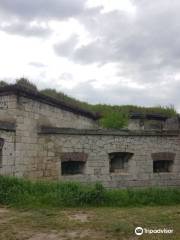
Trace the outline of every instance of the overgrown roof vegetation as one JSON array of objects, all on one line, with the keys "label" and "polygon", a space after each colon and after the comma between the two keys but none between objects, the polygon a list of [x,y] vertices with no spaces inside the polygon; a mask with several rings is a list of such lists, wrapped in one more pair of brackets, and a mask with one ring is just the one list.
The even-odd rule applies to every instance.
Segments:
[{"label": "overgrown roof vegetation", "polygon": [[[102,117],[99,121],[101,126],[106,128],[110,128],[119,129],[127,126],[128,121],[130,114],[137,112],[145,115],[148,114],[159,114],[163,116],[172,117],[177,115],[178,114],[173,105],[167,106],[144,107],[140,106],[130,105],[115,105],[101,104],[97,104],[93,105],[86,102],[80,101],[61,92],[54,89],[49,88],[39,91],[36,85],[29,81],[29,80],[25,78],[21,78],[16,80],[16,84],[29,89],[32,91],[38,91],[43,94],[77,107],[83,108],[91,111],[100,113]],[[8,83],[4,81],[0,81],[0,87],[3,87],[9,85]]]}]

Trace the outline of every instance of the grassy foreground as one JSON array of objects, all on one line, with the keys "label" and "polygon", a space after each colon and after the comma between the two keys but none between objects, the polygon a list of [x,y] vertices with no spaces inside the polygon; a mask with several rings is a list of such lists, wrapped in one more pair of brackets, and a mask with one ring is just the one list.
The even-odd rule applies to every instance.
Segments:
[{"label": "grassy foreground", "polygon": [[171,205],[180,204],[180,188],[156,188],[134,189],[129,189],[107,190],[99,183],[91,185],[83,185],[79,183],[71,182],[42,182],[40,181],[34,182],[17,178],[0,176],[0,204],[10,205],[16,207],[21,206],[31,207],[29,208],[42,206],[47,207],[94,207],[98,206],[105,207],[116,207],[143,206],[148,205],[152,206],[161,205]]},{"label": "grassy foreground", "polygon": [[[0,176],[0,240],[96,240],[123,240],[148,239],[152,240],[165,239],[180,240],[180,188],[159,188],[112,190],[105,190],[102,185],[98,183],[94,185],[82,185],[78,183],[42,182],[39,181],[35,182],[9,177]],[[137,226],[149,229],[173,229],[173,234],[144,234],[140,237],[135,235],[134,231]]]},{"label": "grassy foreground", "polygon": [[[166,207],[166,206],[119,208],[103,207],[99,208],[74,208],[70,209],[50,208],[40,209],[42,208],[34,209],[19,209],[0,207],[0,239],[3,240],[80,240],[133,240],[140,239],[147,240],[145,239],[156,240],[180,240],[180,205]],[[144,234],[139,237],[135,235],[134,231],[137,226],[152,229],[164,228],[173,229],[173,234]]]}]

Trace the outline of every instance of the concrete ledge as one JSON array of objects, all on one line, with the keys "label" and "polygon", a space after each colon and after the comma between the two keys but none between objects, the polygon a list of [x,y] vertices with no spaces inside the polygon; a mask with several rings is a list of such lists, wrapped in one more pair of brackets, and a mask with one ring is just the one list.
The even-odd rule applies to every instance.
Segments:
[{"label": "concrete ledge", "polygon": [[16,130],[16,128],[15,123],[3,122],[0,121],[0,130],[8,131],[12,131],[15,132]]},{"label": "concrete ledge", "polygon": [[180,135],[180,131],[173,130],[161,131],[145,131],[141,130],[136,131],[126,130],[116,130],[94,129],[82,129],[64,128],[60,128],[41,126],[38,132],[40,134],[51,134],[78,135],[91,135],[114,136],[173,136],[177,137]]}]

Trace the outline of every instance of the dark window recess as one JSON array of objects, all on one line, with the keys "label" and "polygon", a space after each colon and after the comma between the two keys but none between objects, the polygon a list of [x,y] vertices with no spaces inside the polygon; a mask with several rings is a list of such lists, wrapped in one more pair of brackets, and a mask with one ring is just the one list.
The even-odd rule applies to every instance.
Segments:
[{"label": "dark window recess", "polygon": [[86,162],[78,161],[68,161],[66,162],[62,162],[61,166],[62,174],[63,175],[69,175],[82,174],[84,173],[85,163]]},{"label": "dark window recess", "polygon": [[127,152],[114,152],[109,154],[110,162],[110,171],[111,173],[126,172],[128,171],[128,162],[133,155],[133,153]]},{"label": "dark window recess", "polygon": [[3,161],[2,151],[4,144],[4,139],[0,138],[0,167],[2,167],[2,159]]},{"label": "dark window recess", "polygon": [[84,172],[86,161],[88,157],[88,154],[83,152],[65,152],[67,153],[62,153],[61,158],[61,167],[62,175],[68,175],[83,174]]},{"label": "dark window recess", "polygon": [[155,152],[157,153],[153,153],[151,154],[153,161],[153,171],[154,173],[163,172],[172,172],[173,165],[175,158],[176,154],[172,152]]},{"label": "dark window recess", "polygon": [[0,149],[0,169],[2,166],[2,149]]},{"label": "dark window recess", "polygon": [[165,172],[172,172],[173,161],[169,160],[156,160],[158,161],[153,161],[153,171],[154,173]]}]

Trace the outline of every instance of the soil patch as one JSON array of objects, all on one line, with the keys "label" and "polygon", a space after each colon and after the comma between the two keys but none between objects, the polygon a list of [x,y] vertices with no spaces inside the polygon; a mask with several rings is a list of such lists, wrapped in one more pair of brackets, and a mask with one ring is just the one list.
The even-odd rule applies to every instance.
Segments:
[{"label": "soil patch", "polygon": [[88,221],[89,216],[87,214],[79,212],[75,213],[74,213],[70,215],[68,215],[69,220],[73,220],[81,222],[88,222],[89,220]]}]

